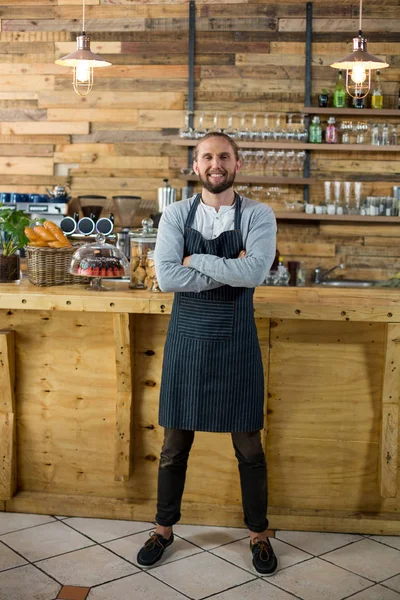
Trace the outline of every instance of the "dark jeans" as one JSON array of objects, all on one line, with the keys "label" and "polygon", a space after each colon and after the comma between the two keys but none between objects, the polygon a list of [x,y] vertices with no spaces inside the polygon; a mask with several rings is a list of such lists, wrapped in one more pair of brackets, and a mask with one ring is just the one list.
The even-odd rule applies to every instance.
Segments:
[{"label": "dark jeans", "polygon": [[[264,531],[268,526],[267,514],[267,498],[268,494],[266,461],[261,442],[261,434],[258,432],[232,433],[232,441],[239,468],[245,524],[250,531],[259,533]],[[156,523],[166,527],[171,526],[178,522],[181,516],[181,502],[185,483],[187,464],[194,437],[194,431],[171,429],[166,428],[163,447],[161,452],[158,477],[158,497]]]}]

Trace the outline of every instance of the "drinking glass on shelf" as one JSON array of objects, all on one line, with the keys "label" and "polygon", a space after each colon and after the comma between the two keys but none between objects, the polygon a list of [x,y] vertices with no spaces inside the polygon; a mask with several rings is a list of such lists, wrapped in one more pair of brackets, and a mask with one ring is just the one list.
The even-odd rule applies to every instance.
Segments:
[{"label": "drinking glass on shelf", "polygon": [[341,203],[341,181],[334,181],[334,195],[336,211],[335,210],[336,214],[343,214],[343,207]]},{"label": "drinking glass on shelf", "polygon": [[344,185],[344,198],[345,196],[344,213],[346,214],[350,214],[351,191],[351,182],[345,180]]},{"label": "drinking glass on shelf", "polygon": [[279,200],[281,193],[281,188],[278,186],[272,186],[267,188],[266,193],[267,198],[267,202],[274,202]]},{"label": "drinking glass on shelf", "polygon": [[250,150],[239,150],[239,155],[240,159],[242,162],[242,166],[241,170],[243,174],[247,174],[248,173],[249,161],[248,162]]},{"label": "drinking glass on shelf", "polygon": [[276,175],[278,176],[282,176],[282,171],[284,170],[285,166],[285,153],[283,150],[280,150],[276,151],[276,159],[274,165],[275,169],[274,170]]},{"label": "drinking glass on shelf", "polygon": [[355,202],[354,207],[351,214],[360,214],[361,196],[361,182],[354,182],[354,196]]},{"label": "drinking glass on shelf", "polygon": [[262,175],[264,174],[265,160],[266,156],[265,155],[265,151],[261,149],[255,151],[255,156],[256,170],[258,175]]},{"label": "drinking glass on shelf", "polygon": [[286,154],[286,168],[288,176],[292,175],[294,170],[296,170],[296,161],[295,152],[293,151],[288,151]]},{"label": "drinking glass on shelf", "polygon": [[202,111],[199,115],[199,121],[196,129],[195,130],[195,138],[198,139],[202,138],[203,136],[207,134],[207,130],[204,125],[204,114]]},{"label": "drinking glass on shelf", "polygon": [[215,112],[213,118],[213,122],[212,126],[209,130],[209,132],[217,132],[217,133],[221,132],[221,130],[218,126],[218,112]]},{"label": "drinking glass on shelf", "polygon": [[238,133],[237,129],[233,126],[233,120],[235,115],[232,113],[228,115],[227,127],[224,131],[224,133],[234,139],[236,138]]},{"label": "drinking glass on shelf", "polygon": [[324,192],[326,206],[327,205],[331,204],[331,181],[325,181],[324,184]]},{"label": "drinking glass on shelf", "polygon": [[382,127],[382,134],[381,138],[382,142],[382,145],[389,145],[390,143],[390,133],[388,124],[384,123]]},{"label": "drinking glass on shelf", "polygon": [[371,145],[380,145],[381,143],[381,134],[379,124],[375,123],[371,123],[371,132],[370,139]]},{"label": "drinking glass on shelf", "polygon": [[366,141],[366,134],[368,131],[368,124],[369,123],[365,122],[358,121],[355,126],[356,138],[356,143],[359,144],[364,144]]},{"label": "drinking glass on shelf", "polygon": [[306,143],[308,140],[308,131],[306,127],[305,126],[305,115],[301,113],[300,118],[300,126],[296,133],[297,135],[297,139],[299,142]]},{"label": "drinking glass on shelf", "polygon": [[266,168],[267,174],[272,176],[274,172],[276,160],[277,160],[276,151],[274,150],[268,150],[266,154]]},{"label": "drinking glass on shelf", "polygon": [[189,119],[190,115],[188,111],[185,115],[185,120],[184,127],[179,129],[179,137],[183,139],[190,139],[194,137],[194,133],[193,129],[189,126]]},{"label": "drinking glass on shelf", "polygon": [[346,120],[341,122],[339,130],[340,130],[342,136],[341,139],[341,143],[345,144],[349,144],[351,141],[351,134],[353,130],[353,122],[351,121],[346,121]]},{"label": "drinking glass on shelf", "polygon": [[273,139],[277,141],[277,140],[281,140],[282,138],[283,133],[281,127],[281,113],[277,113],[276,116],[275,126],[273,132]]},{"label": "drinking glass on shelf", "polygon": [[236,186],[236,190],[239,195],[239,196],[248,197],[249,195],[249,185],[245,184],[241,184],[241,185]]},{"label": "drinking glass on shelf", "polygon": [[264,186],[260,185],[253,185],[252,188],[252,197],[253,199],[258,201],[262,201],[264,196]]},{"label": "drinking glass on shelf", "polygon": [[257,125],[259,116],[257,113],[254,113],[252,119],[252,124],[251,129],[249,132],[249,137],[252,141],[256,141],[261,139],[261,132]]},{"label": "drinking glass on shelf", "polygon": [[396,124],[392,124],[391,126],[390,124],[390,141],[391,145],[398,145],[398,127]]},{"label": "drinking glass on shelf", "polygon": [[243,113],[241,115],[239,128],[237,133],[238,139],[243,140],[248,140],[249,138],[249,130],[246,123],[246,115],[247,114]]},{"label": "drinking glass on shelf", "polygon": [[290,113],[287,116],[287,126],[286,130],[283,134],[284,139],[289,142],[292,142],[296,137],[296,133],[293,128],[293,115],[294,114]]},{"label": "drinking glass on shelf", "polygon": [[306,155],[306,151],[297,151],[295,154],[295,162],[297,170],[301,173],[303,172],[304,168],[304,164]]},{"label": "drinking glass on shelf", "polygon": [[262,140],[267,141],[271,141],[272,138],[273,140],[273,132],[270,128],[269,121],[269,117],[270,117],[269,113],[265,113],[264,116],[264,122],[263,129],[261,133]]}]

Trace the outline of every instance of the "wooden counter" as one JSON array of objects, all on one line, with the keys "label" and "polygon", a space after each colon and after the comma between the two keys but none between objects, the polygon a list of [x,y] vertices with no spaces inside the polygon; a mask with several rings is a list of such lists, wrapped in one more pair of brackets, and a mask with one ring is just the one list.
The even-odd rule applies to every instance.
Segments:
[{"label": "wooden counter", "polygon": [[[157,423],[158,401],[163,348],[173,295],[129,290],[126,283],[111,283],[112,292],[94,293],[79,286],[37,288],[24,281],[19,286],[0,286],[0,510],[143,520],[154,520],[158,461],[163,432]],[[400,534],[400,485],[398,471],[400,328],[400,293],[394,289],[260,288],[255,291],[255,312],[265,367],[266,449],[268,454],[270,521],[271,528]],[[197,433],[191,456],[184,499],[182,522],[238,526],[243,523],[238,472],[229,434]]]}]

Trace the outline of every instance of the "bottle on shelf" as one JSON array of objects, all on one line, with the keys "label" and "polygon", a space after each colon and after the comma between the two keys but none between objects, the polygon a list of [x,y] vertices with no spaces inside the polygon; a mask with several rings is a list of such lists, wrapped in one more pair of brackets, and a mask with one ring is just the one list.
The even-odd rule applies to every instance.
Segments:
[{"label": "bottle on shelf", "polygon": [[310,125],[309,130],[309,142],[312,143],[322,143],[322,129],[320,121],[320,119],[318,116],[314,116]]},{"label": "bottle on shelf", "polygon": [[335,121],[335,117],[329,117],[328,119],[328,123],[325,130],[325,142],[330,144],[337,143],[338,141],[338,136],[337,127]]},{"label": "bottle on shelf", "polygon": [[334,89],[333,100],[333,106],[336,108],[342,108],[346,107],[346,91],[344,83],[342,77],[342,70],[338,70],[338,78]]},{"label": "bottle on shelf", "polygon": [[382,109],[383,107],[383,96],[381,84],[380,79],[380,72],[378,69],[376,72],[376,78],[374,86],[371,95],[371,108],[376,109]]}]

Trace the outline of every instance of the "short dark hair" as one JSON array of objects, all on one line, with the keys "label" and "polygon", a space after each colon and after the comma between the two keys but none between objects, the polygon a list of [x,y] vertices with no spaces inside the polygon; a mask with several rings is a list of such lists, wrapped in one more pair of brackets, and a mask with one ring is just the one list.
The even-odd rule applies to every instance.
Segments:
[{"label": "short dark hair", "polygon": [[233,138],[222,132],[214,131],[216,132],[210,132],[200,139],[197,143],[194,150],[194,161],[198,160],[199,147],[202,142],[208,139],[215,137],[221,138],[226,140],[231,146],[235,156],[236,160],[239,160],[239,148],[237,144]]}]

